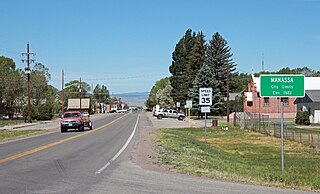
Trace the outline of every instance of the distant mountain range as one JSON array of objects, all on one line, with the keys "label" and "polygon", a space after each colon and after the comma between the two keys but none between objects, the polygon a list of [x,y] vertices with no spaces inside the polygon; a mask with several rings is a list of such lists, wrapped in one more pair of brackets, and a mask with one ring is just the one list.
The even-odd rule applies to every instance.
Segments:
[{"label": "distant mountain range", "polygon": [[120,97],[122,101],[126,103],[130,106],[138,106],[145,107],[144,102],[148,99],[149,93],[150,92],[131,92],[131,93],[113,94],[111,95],[112,97],[117,96],[115,97]]}]

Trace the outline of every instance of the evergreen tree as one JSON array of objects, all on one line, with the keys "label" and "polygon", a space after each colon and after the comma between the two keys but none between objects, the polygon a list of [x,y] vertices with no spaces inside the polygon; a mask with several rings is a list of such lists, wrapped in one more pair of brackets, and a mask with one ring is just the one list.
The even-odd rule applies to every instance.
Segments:
[{"label": "evergreen tree", "polygon": [[215,78],[219,81],[218,85],[220,90],[222,94],[226,96],[226,92],[227,88],[226,87],[228,70],[229,72],[229,84],[230,92],[235,91],[236,87],[236,79],[237,73],[235,72],[236,68],[235,69],[236,65],[231,58],[233,55],[231,52],[231,48],[227,45],[227,41],[217,32],[216,32],[210,41],[207,51],[207,63],[215,72]]},{"label": "evergreen tree", "polygon": [[199,32],[196,37],[194,45],[190,53],[187,57],[188,61],[187,66],[187,82],[188,88],[191,88],[192,87],[192,83],[201,67],[202,67],[204,63],[206,58],[205,53],[206,55],[206,44],[204,38],[204,36],[202,32]]},{"label": "evergreen tree", "polygon": [[196,109],[200,110],[199,103],[199,88],[206,87],[212,88],[212,106],[210,107],[211,111],[215,114],[221,114],[222,111],[224,107],[223,97],[221,95],[219,88],[217,87],[218,83],[215,77],[214,71],[206,64],[204,64],[198,72],[195,79],[194,80],[192,86],[189,90],[188,94],[188,98],[192,100],[192,104],[193,108],[198,108]]},{"label": "evergreen tree", "polygon": [[187,72],[188,57],[193,47],[195,40],[195,33],[190,29],[188,29],[185,33],[185,34],[179,41],[176,45],[174,52],[172,54],[172,61],[173,59],[171,66],[170,65],[169,70],[172,75],[170,78],[170,83],[173,89],[172,90],[172,95],[174,102],[180,102],[182,106],[185,104],[186,99],[188,91],[188,85],[187,85],[189,78]]}]

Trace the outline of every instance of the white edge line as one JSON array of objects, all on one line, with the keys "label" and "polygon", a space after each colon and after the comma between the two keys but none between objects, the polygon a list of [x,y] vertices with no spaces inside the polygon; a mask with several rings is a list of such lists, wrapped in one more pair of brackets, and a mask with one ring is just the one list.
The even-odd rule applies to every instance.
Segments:
[{"label": "white edge line", "polygon": [[114,157],[110,160],[109,160],[107,164],[106,164],[101,168],[97,171],[95,173],[96,175],[101,173],[115,160],[116,160],[127,147],[131,141],[134,135],[139,121],[140,115],[140,113],[137,118],[137,120],[133,131],[130,136],[126,142],[123,146]]}]

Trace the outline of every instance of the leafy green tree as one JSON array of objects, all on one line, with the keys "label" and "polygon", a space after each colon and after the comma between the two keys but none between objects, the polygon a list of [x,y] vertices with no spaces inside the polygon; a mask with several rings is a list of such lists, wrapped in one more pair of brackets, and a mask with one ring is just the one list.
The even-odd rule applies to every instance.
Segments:
[{"label": "leafy green tree", "polygon": [[251,79],[251,75],[246,73],[240,73],[239,75],[235,77],[236,83],[235,93],[236,92],[240,92],[247,91],[248,87],[248,83],[249,84]]},{"label": "leafy green tree", "polygon": [[171,95],[172,89],[172,87],[169,82],[163,89],[159,89],[156,94],[156,97],[160,106],[160,107],[165,108],[174,108],[176,106],[173,99]]},{"label": "leafy green tree", "polygon": [[222,114],[222,112],[224,108],[224,103],[223,98],[221,95],[220,89],[216,86],[218,86],[218,82],[215,78],[215,75],[213,69],[206,64],[204,64],[201,68],[197,74],[195,79],[193,82],[193,87],[189,89],[188,98],[192,100],[192,104],[193,108],[200,110],[199,101],[199,88],[206,87],[212,88],[212,105],[210,108],[212,113],[215,114]]},{"label": "leafy green tree", "polygon": [[226,96],[226,93],[227,89],[226,89],[228,74],[228,70],[229,72],[229,84],[230,92],[235,91],[236,85],[236,80],[237,72],[235,72],[236,68],[236,64],[234,63],[232,58],[233,54],[231,52],[231,48],[227,45],[227,41],[217,32],[216,32],[210,41],[207,51],[207,63],[215,72],[215,77],[218,82],[219,88],[222,94]]},{"label": "leafy green tree", "polygon": [[11,118],[15,112],[21,112],[21,103],[18,102],[22,99],[23,90],[22,85],[22,80],[18,70],[15,70],[16,66],[13,60],[9,58],[3,57],[5,56],[0,56],[0,110],[0,114],[7,114]]},{"label": "leafy green tree", "polygon": [[36,63],[32,70],[32,71],[30,75],[30,80],[31,100],[32,98],[36,106],[43,104],[43,101],[46,100],[46,92],[48,89],[48,83],[50,79],[50,74],[48,68],[44,66],[44,65],[40,63]]},{"label": "leafy green tree", "polygon": [[[30,76],[30,82],[31,102],[30,106],[31,114],[31,119],[36,120],[49,120],[53,118],[54,114],[58,112],[60,107],[59,98],[59,90],[48,84],[51,77],[49,70],[46,66],[40,63],[36,63],[32,69]],[[27,80],[24,84],[24,92],[27,97]],[[24,114],[27,115],[27,102],[25,102],[24,110]],[[24,77],[28,77],[25,74]]]},{"label": "leafy green tree", "polygon": [[[185,33],[185,34],[179,41],[176,45],[174,52],[172,54],[172,63],[170,67],[169,66],[169,70],[172,75],[170,78],[170,83],[173,89],[171,94],[173,98],[174,102],[180,102],[182,106],[185,104],[189,86],[188,83],[189,83],[189,79],[187,71],[188,57],[190,54],[195,42],[195,38],[196,36],[194,31],[193,33],[191,29],[188,29]],[[156,103],[150,102],[151,105]]]},{"label": "leafy green tree", "polygon": [[152,108],[158,104],[160,99],[158,98],[157,97],[157,93],[158,91],[164,89],[169,83],[170,85],[170,78],[168,77],[164,78],[163,78],[156,82],[155,84],[152,88],[149,94],[149,96],[145,104],[147,108]]},{"label": "leafy green tree", "polygon": [[94,90],[94,98],[98,103],[102,103],[109,104],[110,102],[110,95],[109,91],[105,85],[99,86],[101,85],[97,84]]}]

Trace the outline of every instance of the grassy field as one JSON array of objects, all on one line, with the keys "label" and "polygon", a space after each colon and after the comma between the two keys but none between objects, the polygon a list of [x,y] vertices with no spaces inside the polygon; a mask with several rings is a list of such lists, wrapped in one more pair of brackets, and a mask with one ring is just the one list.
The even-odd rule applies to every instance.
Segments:
[{"label": "grassy field", "polygon": [[23,137],[28,136],[40,134],[44,132],[45,131],[39,130],[0,130],[0,142],[6,141]]},{"label": "grassy field", "polygon": [[241,182],[280,187],[302,189],[307,190],[320,191],[320,150],[304,146],[300,144],[289,141],[285,141],[285,176],[281,177],[281,140],[276,138],[265,136],[260,134],[232,128],[227,131],[223,130],[219,127],[215,128],[211,127],[207,129],[207,144],[204,145],[203,128],[171,129],[161,129],[158,133],[151,134],[158,146],[159,158],[159,162],[167,165],[172,170],[177,172],[224,180]]}]

